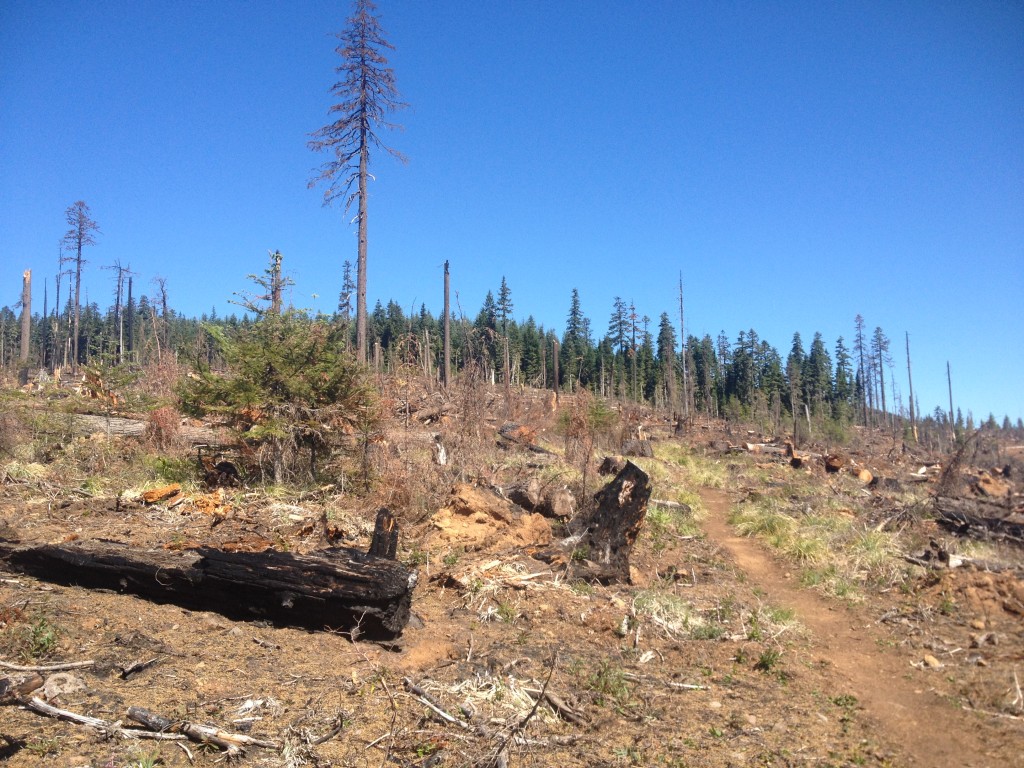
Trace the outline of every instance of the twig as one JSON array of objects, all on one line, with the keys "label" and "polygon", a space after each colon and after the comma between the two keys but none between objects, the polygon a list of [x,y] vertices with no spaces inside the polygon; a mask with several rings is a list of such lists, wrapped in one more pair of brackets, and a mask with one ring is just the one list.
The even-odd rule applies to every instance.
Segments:
[{"label": "twig", "polygon": [[13,671],[28,672],[61,671],[94,666],[96,662],[93,660],[61,663],[48,665],[28,666],[17,665],[6,662],[0,661],[0,668],[8,669]]},{"label": "twig", "polygon": [[387,684],[386,679],[382,676],[380,677],[384,689],[388,697],[392,711],[388,735],[390,738],[382,763],[382,768],[387,764],[391,757],[395,739],[395,725],[397,720],[398,712],[397,706],[394,697]]},{"label": "twig", "polygon": [[424,690],[415,684],[408,678],[404,678],[403,683],[408,691],[419,701],[433,711],[439,716],[446,721],[467,730],[472,731],[473,727],[467,723],[455,717],[444,710],[440,706],[434,702]]},{"label": "twig", "polygon": [[310,741],[309,742],[309,746],[316,746],[324,743],[338,735],[344,729],[344,714],[342,714],[337,717],[337,722],[334,728],[333,728],[324,735]]},{"label": "twig", "polygon": [[542,687],[540,694],[534,702],[533,706],[524,718],[512,729],[499,746],[494,759],[494,766],[507,766],[507,748],[512,739],[521,733],[535,715],[542,700],[546,698],[547,690],[556,666],[558,653],[556,649],[552,655],[548,674]]},{"label": "twig", "polygon": [[709,690],[709,686],[693,684],[678,683],[666,680],[626,672],[622,675],[628,679],[639,681],[651,681],[656,682],[667,687],[683,690]]}]

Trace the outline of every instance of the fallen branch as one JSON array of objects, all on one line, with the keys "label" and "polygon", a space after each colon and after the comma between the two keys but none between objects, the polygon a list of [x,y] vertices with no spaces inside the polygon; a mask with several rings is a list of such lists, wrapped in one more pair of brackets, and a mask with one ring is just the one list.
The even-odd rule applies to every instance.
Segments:
[{"label": "fallen branch", "polygon": [[184,740],[186,736],[175,733],[157,733],[143,730],[122,728],[120,724],[54,707],[35,696],[26,701],[22,702],[24,706],[40,714],[68,721],[93,728],[104,734],[133,738],[156,740]]},{"label": "fallen branch", "polygon": [[93,660],[86,660],[88,661],[59,663],[47,665],[27,666],[17,665],[0,661],[0,668],[21,672],[39,672],[62,671],[94,666],[96,662]]},{"label": "fallen branch", "polygon": [[414,698],[434,712],[445,721],[458,726],[466,730],[473,731],[473,726],[455,717],[439,706],[428,693],[414,683],[408,678],[404,678],[403,683],[407,691],[412,694]]},{"label": "fallen branch", "polygon": [[195,742],[212,744],[226,751],[229,757],[241,756],[247,746],[275,749],[281,748],[276,743],[259,739],[243,734],[234,734],[212,726],[206,726],[185,722],[176,723],[162,716],[140,707],[130,707],[127,713],[128,717],[149,729],[156,732],[182,734]]}]

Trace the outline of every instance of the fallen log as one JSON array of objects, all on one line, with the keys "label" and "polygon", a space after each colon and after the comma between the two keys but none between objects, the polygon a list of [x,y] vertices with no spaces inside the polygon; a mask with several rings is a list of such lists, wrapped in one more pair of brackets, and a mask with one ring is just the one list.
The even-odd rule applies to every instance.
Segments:
[{"label": "fallen log", "polygon": [[13,569],[59,583],[125,591],[160,602],[170,602],[190,609],[211,610],[237,620],[265,619],[286,625],[315,629],[335,629],[350,632],[353,637],[392,638],[400,634],[408,620],[416,574],[395,561],[347,548],[333,548],[306,555],[274,551],[230,552],[205,547],[181,551],[135,549],[120,543],[80,541],[57,545],[29,545],[0,539],[0,560]]}]

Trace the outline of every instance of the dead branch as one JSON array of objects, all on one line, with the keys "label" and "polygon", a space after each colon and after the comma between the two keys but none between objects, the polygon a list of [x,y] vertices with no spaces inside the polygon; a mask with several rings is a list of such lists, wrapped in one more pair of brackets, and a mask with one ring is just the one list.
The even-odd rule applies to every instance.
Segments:
[{"label": "dead branch", "polygon": [[0,668],[21,672],[39,672],[62,671],[94,666],[96,662],[93,660],[86,660],[88,661],[59,663],[47,665],[27,666],[17,665],[0,661]]}]

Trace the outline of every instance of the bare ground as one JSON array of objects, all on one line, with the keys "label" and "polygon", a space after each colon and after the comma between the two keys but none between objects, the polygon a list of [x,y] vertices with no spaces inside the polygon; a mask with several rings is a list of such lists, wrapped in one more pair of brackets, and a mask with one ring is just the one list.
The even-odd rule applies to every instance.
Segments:
[{"label": "bare ground", "polygon": [[[249,748],[242,762],[254,766],[592,766],[625,765],[704,766],[1023,766],[1024,726],[1013,705],[1024,638],[1020,580],[966,569],[935,574],[919,572],[903,588],[873,593],[860,605],[828,598],[801,586],[791,563],[779,561],[755,540],[737,537],[725,519],[735,487],[729,482],[723,491],[704,490],[705,515],[690,535],[644,533],[634,554],[634,584],[605,586],[567,580],[565,571],[534,560],[523,547],[497,536],[475,551],[432,545],[429,520],[410,521],[402,557],[420,570],[412,623],[394,643],[351,642],[345,635],[244,622],[115,593],[59,585],[0,570],[0,658],[15,663],[92,660],[95,666],[73,671],[50,703],[110,721],[125,721],[128,706],[141,706],[178,721],[206,724],[267,739],[275,748]],[[167,508],[116,503],[113,498],[39,497],[29,484],[8,483],[0,500],[0,521],[25,539],[55,542],[75,537],[108,539],[143,546],[183,547],[195,543],[308,550],[324,545],[329,509],[333,536],[366,548],[373,510],[334,515],[339,498],[319,496],[278,501],[253,493]],[[222,751],[202,745],[117,738],[11,705],[0,707],[0,762],[15,768],[42,765],[105,768],[212,765],[225,760]],[[155,662],[133,676],[123,673],[138,661]]]}]

